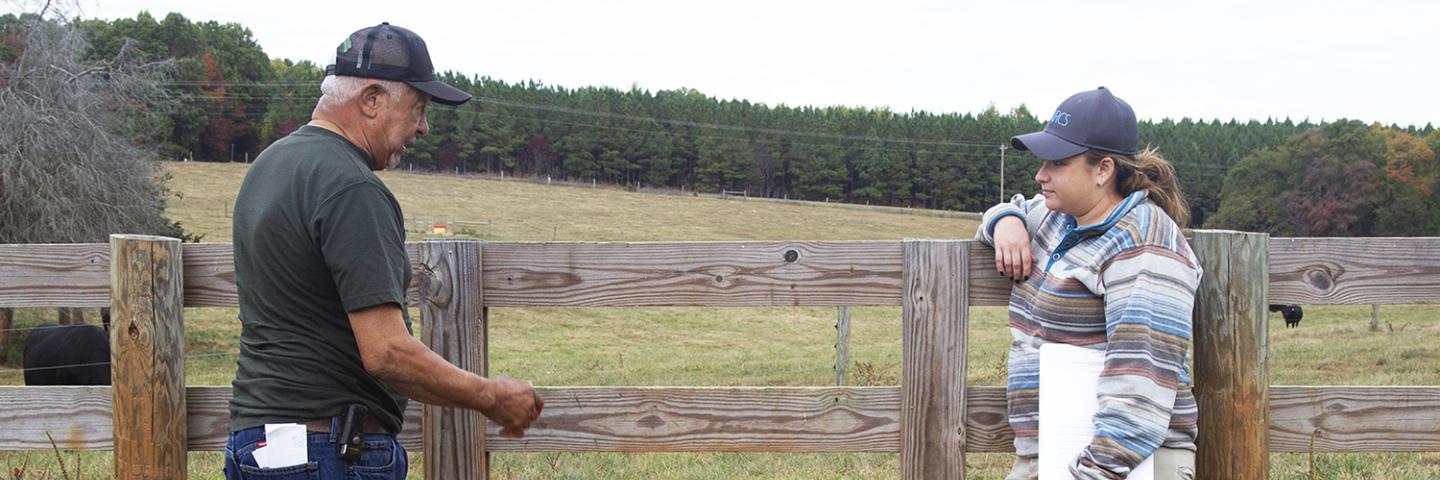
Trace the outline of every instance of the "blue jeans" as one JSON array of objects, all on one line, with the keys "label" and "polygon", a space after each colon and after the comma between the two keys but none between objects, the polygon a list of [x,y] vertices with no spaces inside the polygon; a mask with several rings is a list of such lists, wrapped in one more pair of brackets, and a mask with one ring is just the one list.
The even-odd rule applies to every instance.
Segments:
[{"label": "blue jeans", "polygon": [[[336,479],[359,480],[402,480],[406,478],[408,467],[408,458],[404,449],[391,434],[364,434],[364,447],[359,460],[349,465],[336,456],[336,433],[311,433],[307,434],[308,462],[300,465],[271,469],[262,469],[258,467],[252,453],[265,438],[264,427],[260,426],[231,433],[228,438],[225,450],[224,474],[228,480],[256,479],[279,480],[327,480]],[[332,421],[332,432],[336,430],[336,422]]]}]

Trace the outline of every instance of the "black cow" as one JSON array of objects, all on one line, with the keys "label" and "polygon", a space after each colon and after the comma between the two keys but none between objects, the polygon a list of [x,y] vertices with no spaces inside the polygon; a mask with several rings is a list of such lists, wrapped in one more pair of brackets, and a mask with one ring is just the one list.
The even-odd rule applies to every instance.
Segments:
[{"label": "black cow", "polygon": [[107,385],[111,384],[110,340],[105,328],[87,324],[61,325],[46,323],[30,331],[26,339],[23,357],[24,380],[26,385]]},{"label": "black cow", "polygon": [[1286,328],[1298,327],[1303,317],[1303,309],[1298,305],[1286,305],[1273,304],[1269,305],[1269,312],[1280,312],[1285,320]]}]

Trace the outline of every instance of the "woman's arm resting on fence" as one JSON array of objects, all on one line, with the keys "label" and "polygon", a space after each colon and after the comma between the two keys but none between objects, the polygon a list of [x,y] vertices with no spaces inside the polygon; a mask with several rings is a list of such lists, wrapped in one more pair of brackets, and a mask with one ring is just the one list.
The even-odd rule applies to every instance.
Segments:
[{"label": "woman's arm resting on fence", "polygon": [[501,434],[519,437],[539,415],[544,403],[529,384],[503,376],[489,380],[452,365],[409,334],[405,327],[401,311],[396,304],[384,304],[350,312],[349,319],[364,366],[369,373],[406,396],[428,404],[477,410],[501,426]]},{"label": "woman's arm resting on fence", "polygon": [[1025,199],[1023,195],[1017,194],[1009,201],[997,204],[986,210],[982,215],[981,222],[974,238],[988,245],[993,245],[995,223],[1002,218],[1012,216],[1019,218],[1026,223],[1031,223],[1027,218],[1031,212],[1037,205],[1043,207],[1044,197],[1039,194],[1030,199]]},{"label": "woman's arm resting on fence", "polygon": [[1123,478],[1145,458],[1151,455],[1166,438],[1186,356],[1191,344],[1192,311],[1200,274],[1187,256],[1159,246],[1137,246],[1116,254],[1102,269],[1106,303],[1107,341],[1104,365],[1097,388],[1099,408],[1093,419],[1097,431],[1092,442],[1071,465],[1072,474],[1081,479]]},{"label": "woman's arm resting on fence", "polygon": [[1034,258],[1031,248],[1031,239],[1022,220],[1015,216],[1005,216],[996,222],[994,233],[995,265],[1000,274],[1008,277],[1017,282],[1027,279],[1031,272],[1031,268],[1034,262]]},{"label": "woman's arm resting on fence", "polygon": [[1036,205],[1043,205],[1044,197],[1039,195],[1029,200],[1018,194],[1009,202],[1003,202],[992,207],[983,214],[981,223],[976,234],[976,239],[995,248],[995,259],[997,272],[1016,281],[1021,281],[1030,275],[1034,259],[1030,243],[1031,236],[1039,221],[1026,219]]}]

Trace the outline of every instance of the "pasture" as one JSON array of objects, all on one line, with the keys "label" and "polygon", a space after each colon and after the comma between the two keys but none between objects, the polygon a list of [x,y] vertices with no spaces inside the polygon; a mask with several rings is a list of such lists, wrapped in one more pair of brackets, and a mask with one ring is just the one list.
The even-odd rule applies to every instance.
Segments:
[{"label": "pasture", "polygon": [[[567,309],[494,309],[491,314],[491,369],[546,385],[828,385],[834,383],[835,308],[697,308]],[[448,222],[455,237],[513,241],[575,241],[716,240],[970,238],[976,226],[974,220],[733,200],[630,193],[616,190],[561,187],[398,173],[383,174],[410,216]],[[1432,307],[1386,306],[1381,332],[1368,332],[1369,307],[1310,307],[1300,329],[1284,329],[1277,313],[1271,317],[1271,384],[1433,385],[1440,382],[1440,355],[1427,340],[1440,333]],[[496,454],[495,478],[892,478],[899,469],[894,454]],[[171,217],[211,242],[229,241],[227,206],[240,182],[244,165],[191,164],[167,164],[174,175]],[[1332,454],[1308,455],[1275,454],[1272,478],[1440,478],[1440,454]],[[893,385],[899,382],[900,308],[860,308],[852,310],[850,385]],[[225,385],[232,377],[237,324],[234,309],[186,309],[186,383],[193,385]],[[969,378],[971,385],[1003,385],[1004,348],[1009,344],[1003,308],[977,307],[972,315]],[[55,452],[0,453],[0,479],[21,466],[62,479]],[[107,478],[110,472],[107,453],[62,454],[70,478]],[[968,454],[970,478],[1002,478],[1010,463],[1008,454]],[[218,453],[191,453],[191,478],[220,478]],[[0,369],[0,384],[20,384],[18,359],[13,355]],[[22,311],[15,328],[31,326],[54,312]],[[410,240],[424,240],[429,224],[416,224]],[[420,478],[417,453],[411,478]]]}]

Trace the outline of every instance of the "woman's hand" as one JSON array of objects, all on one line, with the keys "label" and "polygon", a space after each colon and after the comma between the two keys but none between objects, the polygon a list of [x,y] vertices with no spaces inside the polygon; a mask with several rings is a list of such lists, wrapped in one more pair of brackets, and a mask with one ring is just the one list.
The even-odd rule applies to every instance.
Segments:
[{"label": "woman's hand", "polygon": [[1014,216],[1007,216],[1000,219],[995,225],[993,233],[996,267],[1000,274],[1008,277],[1017,282],[1028,279],[1034,260],[1031,251],[1029,234],[1022,220]]}]

